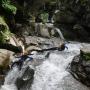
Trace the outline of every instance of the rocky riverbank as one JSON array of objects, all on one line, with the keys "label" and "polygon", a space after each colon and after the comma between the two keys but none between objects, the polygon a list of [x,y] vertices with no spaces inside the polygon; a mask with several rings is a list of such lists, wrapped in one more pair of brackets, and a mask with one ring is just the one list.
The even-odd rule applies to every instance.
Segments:
[{"label": "rocky riverbank", "polygon": [[82,44],[83,47],[79,55],[75,56],[72,62],[71,63],[71,72],[70,70],[71,73],[76,79],[89,87],[90,87],[90,44]]}]

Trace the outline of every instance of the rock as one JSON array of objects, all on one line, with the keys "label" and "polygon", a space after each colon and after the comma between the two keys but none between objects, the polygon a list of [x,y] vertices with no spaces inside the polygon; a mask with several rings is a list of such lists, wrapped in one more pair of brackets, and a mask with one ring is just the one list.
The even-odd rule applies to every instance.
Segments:
[{"label": "rock", "polygon": [[66,23],[70,24],[71,23],[75,23],[77,19],[76,18],[72,13],[73,12],[65,11],[61,11],[57,13],[56,13],[54,17],[55,22],[66,24]]},{"label": "rock", "polygon": [[[80,39],[81,41],[83,37],[84,40],[87,40],[88,36],[88,32],[84,29],[84,27],[79,24],[75,24],[73,27],[73,31],[75,35],[76,33],[76,37]],[[81,33],[82,32],[84,33]]]},{"label": "rock", "polygon": [[41,48],[37,46],[30,46],[26,48],[25,51],[29,53],[31,52],[29,51],[36,50],[41,50]]},{"label": "rock", "polygon": [[41,23],[36,23],[35,26],[35,33],[36,31],[38,36],[39,35],[43,37],[46,37],[50,38],[50,34],[49,33],[48,28],[45,24]]},{"label": "rock", "polygon": [[34,76],[33,78],[34,74],[34,70],[29,67],[28,66],[22,76],[17,79],[16,81],[16,85],[19,90],[23,89],[24,90],[27,88],[30,88],[33,81]]},{"label": "rock", "polygon": [[10,39],[11,33],[8,26],[5,21],[4,17],[0,16],[0,31],[1,29],[0,34],[0,43],[4,43]]},{"label": "rock", "polygon": [[81,51],[80,55],[74,57],[73,61],[71,63],[71,74],[78,80],[84,84],[90,87],[90,53],[87,53],[83,51]]},{"label": "rock", "polygon": [[[10,68],[9,66],[11,61],[14,59],[14,55],[13,57],[14,52],[9,51],[5,49],[0,49],[0,75],[5,75],[8,71]],[[10,38],[9,42],[6,42],[15,46],[21,46],[23,44],[20,44],[18,39],[16,39],[16,38],[13,34]]]},{"label": "rock", "polygon": [[[41,37],[33,36],[27,36],[29,37],[25,37],[25,42],[26,40],[25,44],[26,42],[26,46],[34,45],[35,46],[40,46],[38,47],[42,48],[46,49],[44,48],[48,48],[51,47],[49,48],[54,47],[60,47],[58,46],[63,45],[61,44],[65,42],[59,38],[53,37],[55,38],[49,38],[51,39]],[[45,46],[46,46],[47,47],[45,47]]]},{"label": "rock", "polygon": [[[88,0],[83,0],[85,1],[79,0],[72,0],[74,1],[70,0],[65,1],[67,2],[62,1],[58,1],[60,2],[60,6],[58,7],[60,7],[59,12],[56,13],[54,17],[55,22],[56,26],[57,26],[61,29],[62,29],[63,32],[65,37],[66,38],[70,40],[71,40],[86,41],[84,42],[89,41],[90,43],[90,38],[89,40],[90,36],[90,1]],[[80,27],[75,27],[78,26]]]},{"label": "rock", "polygon": [[0,75],[0,88],[2,84],[3,85],[4,84],[4,80],[5,76],[4,75]]},{"label": "rock", "polygon": [[0,49],[0,75],[6,74],[9,69],[9,65],[11,60],[11,57],[13,57],[13,53],[9,51],[2,49]]},{"label": "rock", "polygon": [[83,43],[81,44],[82,46],[81,50],[86,53],[90,53],[90,44],[88,43]]},{"label": "rock", "polygon": [[90,14],[89,12],[86,16],[86,21],[85,19],[86,24],[85,25],[90,28]]}]

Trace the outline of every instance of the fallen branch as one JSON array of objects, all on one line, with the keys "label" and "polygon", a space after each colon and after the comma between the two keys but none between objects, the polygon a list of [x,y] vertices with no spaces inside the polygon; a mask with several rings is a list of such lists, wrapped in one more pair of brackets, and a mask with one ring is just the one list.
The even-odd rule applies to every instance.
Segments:
[{"label": "fallen branch", "polygon": [[22,50],[21,46],[15,46],[11,44],[3,43],[0,44],[0,49],[4,49],[12,51],[16,53],[21,53],[22,51]]},{"label": "fallen branch", "polygon": [[65,49],[65,45],[63,44],[59,47],[54,47],[46,49],[38,50],[34,49],[30,50],[30,52],[33,51],[42,52],[46,51],[50,51],[54,50],[63,51]]}]

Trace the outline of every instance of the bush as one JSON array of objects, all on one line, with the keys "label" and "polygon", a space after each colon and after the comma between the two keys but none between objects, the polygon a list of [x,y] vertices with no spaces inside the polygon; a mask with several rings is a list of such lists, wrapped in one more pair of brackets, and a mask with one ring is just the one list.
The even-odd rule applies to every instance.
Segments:
[{"label": "bush", "polygon": [[6,12],[14,14],[16,14],[17,9],[13,4],[12,6],[10,0],[2,0],[1,5],[2,3],[2,6]]},{"label": "bush", "polygon": [[5,43],[8,39],[9,41],[9,39],[11,35],[11,33],[8,26],[5,21],[3,17],[1,15],[0,17],[0,43]]}]

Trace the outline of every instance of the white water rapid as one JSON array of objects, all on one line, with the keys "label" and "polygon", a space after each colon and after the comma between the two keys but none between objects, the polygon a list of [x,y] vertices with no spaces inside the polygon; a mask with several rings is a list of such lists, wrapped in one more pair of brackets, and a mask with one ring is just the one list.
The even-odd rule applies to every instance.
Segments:
[{"label": "white water rapid", "polygon": [[[81,45],[79,44],[67,44],[68,50],[67,49],[63,51],[56,51],[50,52],[50,54],[48,58],[43,60],[39,65],[36,65],[34,69],[35,71],[33,83],[32,82],[31,87],[28,82],[26,87],[22,88],[22,85],[21,87],[20,85],[21,89],[17,89],[17,86],[15,84],[16,79],[22,74],[23,74],[24,70],[19,71],[17,67],[14,67],[8,74],[5,79],[4,85],[2,86],[0,90],[89,90],[88,88],[77,81],[72,77],[68,71],[67,66],[68,68],[69,63],[72,61],[73,57],[80,53],[80,49]],[[35,61],[38,62],[38,61],[39,60]]]}]

